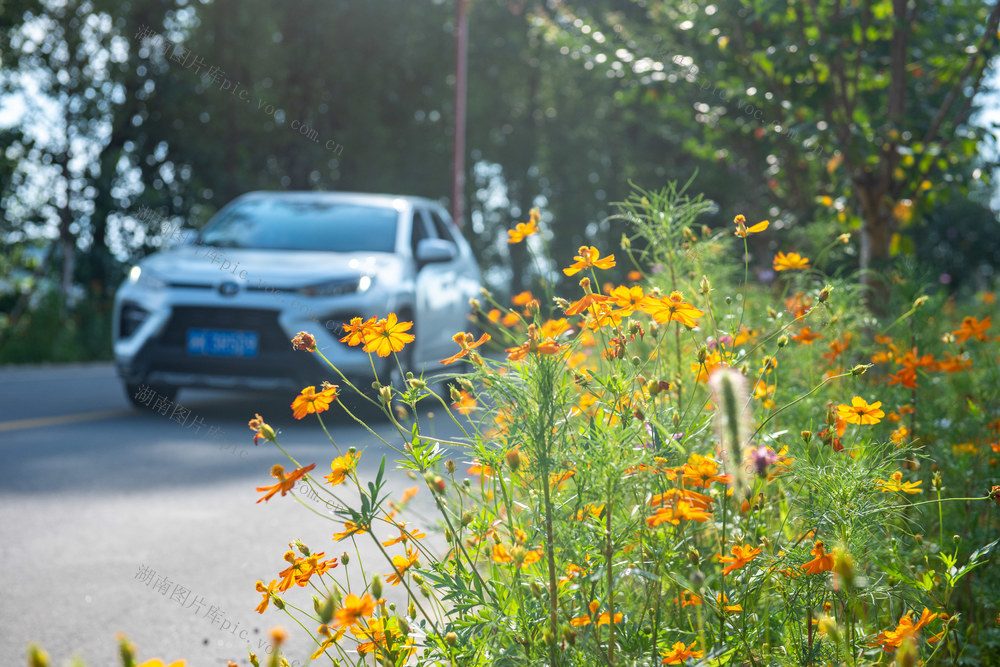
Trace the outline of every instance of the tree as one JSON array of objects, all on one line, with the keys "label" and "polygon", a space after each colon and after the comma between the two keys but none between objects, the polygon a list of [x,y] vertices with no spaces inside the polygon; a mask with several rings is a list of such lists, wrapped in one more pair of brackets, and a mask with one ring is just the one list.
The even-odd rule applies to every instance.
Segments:
[{"label": "tree", "polygon": [[[987,63],[996,51],[1000,5],[968,0],[944,3],[918,3],[913,0],[753,0],[733,0],[718,2],[644,2],[645,22],[623,22],[615,4],[579,15],[568,11],[551,19],[565,39],[588,43],[592,59],[600,52],[608,63],[630,62],[633,76],[622,85],[661,108],[662,118],[692,129],[696,137],[685,146],[702,157],[714,152],[734,165],[792,220],[810,220],[843,194],[853,203],[842,215],[843,222],[856,224],[860,233],[860,266],[873,305],[884,302],[886,285],[879,277],[892,258],[900,220],[916,207],[930,210],[937,190],[972,173],[964,164],[975,151],[981,133],[967,123],[976,95],[980,92]],[[597,32],[612,36],[602,48],[584,35]],[[658,64],[663,67],[660,77],[641,70]]]}]

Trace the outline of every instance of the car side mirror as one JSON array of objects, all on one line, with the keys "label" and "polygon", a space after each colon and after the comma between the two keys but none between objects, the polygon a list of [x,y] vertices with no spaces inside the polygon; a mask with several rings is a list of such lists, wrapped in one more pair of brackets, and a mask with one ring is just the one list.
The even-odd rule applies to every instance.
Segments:
[{"label": "car side mirror", "polygon": [[423,239],[418,243],[416,251],[416,261],[421,265],[432,263],[436,263],[453,261],[458,255],[457,249],[454,243],[441,239]]}]

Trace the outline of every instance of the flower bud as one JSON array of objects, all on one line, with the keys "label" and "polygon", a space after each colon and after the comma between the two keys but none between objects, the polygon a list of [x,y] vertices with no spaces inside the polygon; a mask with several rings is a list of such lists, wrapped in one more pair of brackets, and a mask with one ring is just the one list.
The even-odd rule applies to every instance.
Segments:
[{"label": "flower bud", "polygon": [[918,309],[924,306],[929,298],[925,295],[922,295],[915,300],[913,306],[914,309]]},{"label": "flower bud", "polygon": [[864,374],[873,364],[860,364],[853,367],[851,371],[851,376],[859,376]]},{"label": "flower bud", "polygon": [[392,395],[392,390],[390,386],[383,386],[379,388],[379,399],[383,404],[387,405],[391,403]]},{"label": "flower bud", "polygon": [[512,471],[515,472],[520,468],[523,462],[522,457],[518,449],[514,448],[515,449],[508,450],[505,454],[505,461]]},{"label": "flower bud", "polygon": [[344,552],[340,558],[340,563],[345,566],[349,564],[350,560],[350,555],[346,552]]},{"label": "flower bud", "polygon": [[853,557],[849,552],[837,548],[834,552],[834,559],[833,570],[836,574],[843,585],[845,589],[854,587],[856,576],[856,566]]},{"label": "flower bud", "polygon": [[631,248],[631,242],[627,235],[628,234],[623,233],[620,242],[620,246],[623,250],[627,250]]},{"label": "flower bud", "polygon": [[372,579],[370,589],[372,594],[375,599],[378,599],[382,597],[383,589],[383,583],[382,579],[380,575],[375,575]]},{"label": "flower bud", "polygon": [[833,287],[827,284],[818,294],[818,300],[820,303],[824,303],[828,300]]},{"label": "flower bud", "polygon": [[777,342],[777,346],[779,349],[783,348],[788,345],[789,341],[789,337],[787,335],[783,335],[778,338]]},{"label": "flower bud", "polygon": [[449,474],[454,474],[456,468],[456,464],[454,460],[449,459],[445,462],[445,466],[446,470]]},{"label": "flower bud", "polygon": [[899,645],[896,651],[894,664],[898,667],[916,667],[919,662],[919,653],[914,640],[911,636],[906,636]]},{"label": "flower bud", "polygon": [[807,444],[812,440],[813,435],[812,431],[807,430],[803,430],[800,434],[804,442]]},{"label": "flower bud", "polygon": [[49,667],[50,661],[49,655],[37,645],[31,645],[29,648],[29,659],[28,661],[29,667]]},{"label": "flower bud", "polygon": [[703,275],[700,282],[699,292],[702,294],[708,294],[712,291],[711,283],[707,276]]},{"label": "flower bud", "polygon": [[450,646],[456,645],[458,641],[458,635],[454,632],[448,632],[444,638],[446,644]]},{"label": "flower bud", "polygon": [[411,600],[408,605],[407,611],[408,615],[411,620],[415,620],[417,616],[416,608],[414,602]]}]

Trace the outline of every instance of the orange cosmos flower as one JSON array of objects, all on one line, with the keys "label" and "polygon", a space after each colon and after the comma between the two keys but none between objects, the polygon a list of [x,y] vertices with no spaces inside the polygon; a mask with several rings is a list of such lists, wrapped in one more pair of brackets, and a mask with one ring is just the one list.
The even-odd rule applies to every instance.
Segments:
[{"label": "orange cosmos flower", "polygon": [[271,475],[280,481],[273,486],[257,487],[258,492],[267,492],[264,496],[259,499],[257,503],[268,500],[280,491],[281,495],[283,496],[294,487],[295,483],[315,467],[315,463],[308,466],[298,469],[286,474],[283,467],[279,463],[272,467]]},{"label": "orange cosmos flower", "polygon": [[513,296],[511,301],[513,305],[518,306],[525,306],[535,299],[533,295],[532,295],[531,291],[527,290]]},{"label": "orange cosmos flower", "polygon": [[718,475],[718,464],[711,459],[693,452],[689,457],[688,461],[681,467],[685,484],[693,486],[707,487],[710,482],[717,482],[728,483],[731,478],[727,475]]},{"label": "orange cosmos flower", "polygon": [[663,654],[663,658],[660,664],[681,664],[691,658],[702,658],[704,653],[702,650],[692,650],[696,642],[694,641],[687,646],[682,642],[676,642],[668,653]]},{"label": "orange cosmos flower", "polygon": [[660,299],[653,297],[645,297],[640,304],[640,309],[651,315],[655,321],[661,323],[678,322],[690,328],[697,326],[696,320],[702,316],[704,312],[685,302],[680,292],[674,290],[666,299]]},{"label": "orange cosmos flower", "polygon": [[331,387],[318,393],[315,392],[315,386],[311,386],[304,388],[294,400],[290,407],[293,409],[293,416],[297,419],[302,419],[308,414],[316,414],[327,411],[331,403],[337,399],[339,387],[333,384]]},{"label": "orange cosmos flower", "polygon": [[646,522],[649,527],[656,527],[664,523],[669,523],[677,526],[681,520],[690,520],[698,522],[704,522],[711,518],[712,514],[703,507],[686,499],[679,499],[663,507],[657,509],[653,516],[647,517]]},{"label": "orange cosmos flower", "polygon": [[597,248],[592,246],[581,246],[578,251],[578,255],[574,257],[575,263],[569,267],[563,269],[565,275],[572,276],[583,270],[593,267],[603,269],[608,269],[615,266],[615,260],[614,255],[609,255],[603,258],[598,257],[600,254]]},{"label": "orange cosmos flower", "polygon": [[365,321],[360,317],[353,317],[350,323],[342,325],[346,335],[339,341],[350,346],[356,346],[364,344],[372,329],[376,323],[376,318],[372,317]]},{"label": "orange cosmos flower", "polygon": [[368,526],[362,526],[357,524],[352,521],[348,521],[344,523],[344,531],[336,533],[334,533],[332,537],[334,541],[340,541],[350,536],[358,534],[363,534],[368,532]]},{"label": "orange cosmos flower", "polygon": [[804,569],[806,574],[816,574],[833,569],[834,557],[832,553],[826,553],[824,550],[824,543],[821,541],[816,541],[813,549],[809,552],[815,557],[799,567]]},{"label": "orange cosmos flower", "polygon": [[716,596],[717,601],[721,607],[723,611],[733,613],[743,612],[743,607],[739,604],[733,605],[729,603],[728,596],[719,593]]},{"label": "orange cosmos flower", "polygon": [[803,327],[798,333],[791,336],[792,340],[806,344],[812,344],[813,341],[823,337],[820,333],[814,332],[808,327]]},{"label": "orange cosmos flower", "polygon": [[779,251],[773,260],[773,267],[775,271],[796,270],[803,270],[809,268],[809,259],[794,252],[786,254]]},{"label": "orange cosmos flower", "polygon": [[419,553],[407,548],[405,556],[398,555],[393,557],[392,562],[395,571],[386,576],[386,581],[395,586],[401,583],[401,577],[405,574],[407,570],[415,565],[418,565]]},{"label": "orange cosmos flower", "polygon": [[399,531],[399,536],[382,542],[382,546],[387,547],[400,543],[405,544],[410,539],[421,539],[426,537],[426,533],[424,533],[418,529],[411,531],[405,530],[406,522],[399,522],[393,524]]},{"label": "orange cosmos flower", "polygon": [[[908,494],[914,494],[921,493],[922,489],[919,488],[922,483],[922,479],[915,482],[902,482],[902,473],[897,471],[890,476],[890,480],[876,479],[875,482],[879,491],[886,492],[902,492]],[[906,436],[905,430],[902,437]],[[901,427],[902,430],[907,427]]]},{"label": "orange cosmos flower", "polygon": [[535,234],[539,232],[537,224],[540,219],[540,213],[536,207],[530,210],[530,217],[528,223],[516,223],[514,230],[508,230],[508,244],[514,244],[519,243],[527,237]]},{"label": "orange cosmos flower", "polygon": [[541,339],[537,326],[534,323],[528,326],[528,341],[517,347],[505,349],[508,354],[508,359],[512,361],[518,361],[527,357],[529,353],[534,353],[539,355],[546,354],[556,354],[564,350],[566,346],[559,345],[556,341],[550,338]]},{"label": "orange cosmos flower", "polygon": [[352,594],[345,595],[342,607],[334,612],[334,617],[330,625],[337,629],[336,636],[337,640],[346,632],[348,628],[354,626],[361,618],[372,616],[374,612],[375,600],[366,592],[362,598]]},{"label": "orange cosmos flower", "polygon": [[799,292],[783,300],[787,311],[796,319],[801,318],[811,310],[812,304],[811,298]]},{"label": "orange cosmos flower", "polygon": [[521,318],[518,313],[511,311],[505,314],[500,321],[500,324],[504,327],[510,328],[521,322]]},{"label": "orange cosmos flower", "polygon": [[614,297],[597,293],[589,292],[565,309],[566,315],[572,316],[591,310],[596,314],[599,312],[596,307],[599,304],[606,304],[615,301]]},{"label": "orange cosmos flower", "polygon": [[464,391],[460,391],[457,401],[453,403],[451,407],[461,414],[466,415],[470,414],[478,405],[476,399]]},{"label": "orange cosmos flower", "polygon": [[735,545],[731,548],[732,557],[719,555],[717,559],[721,562],[729,563],[729,565],[723,569],[723,574],[727,575],[733,571],[741,568],[761,553],[761,548],[754,548],[748,544],[743,546]]},{"label": "orange cosmos flower", "polygon": [[467,474],[478,475],[491,476],[493,473],[491,466],[482,464],[478,459],[474,459],[471,466],[467,470]]},{"label": "orange cosmos flower", "polygon": [[862,425],[870,425],[879,423],[886,414],[880,409],[881,403],[879,400],[869,405],[862,397],[856,396],[852,398],[852,405],[850,406],[843,404],[838,405],[838,418],[843,419],[846,423]]},{"label": "orange cosmos flower", "polygon": [[395,313],[391,313],[384,319],[380,320],[374,324],[365,339],[364,352],[369,353],[374,352],[380,357],[387,357],[392,353],[401,351],[406,344],[414,341],[414,336],[406,332],[413,326],[412,322],[399,322]]},{"label": "orange cosmos flower", "polygon": [[256,590],[263,595],[262,601],[255,609],[259,614],[263,614],[269,605],[272,596],[277,590],[277,580],[272,580],[266,587],[263,582],[258,580],[256,583]]},{"label": "orange cosmos flower", "polygon": [[679,598],[673,598],[673,602],[680,605],[682,608],[688,606],[701,606],[703,602],[702,598],[696,594],[687,590],[683,590]]},{"label": "orange cosmos flower", "polygon": [[583,509],[578,510],[574,516],[575,520],[582,521],[588,517],[599,519],[603,515],[606,504],[597,505],[591,504],[586,504]]},{"label": "orange cosmos flower", "polygon": [[334,486],[341,484],[345,479],[348,474],[353,473],[360,458],[360,453],[348,453],[331,461],[331,473],[323,478],[330,484]]},{"label": "orange cosmos flower", "polygon": [[751,233],[758,233],[767,229],[769,225],[769,221],[765,220],[752,226],[749,228],[746,227],[746,220],[744,215],[740,214],[734,217],[734,224],[736,224],[736,230],[734,234],[740,237],[744,238]]},{"label": "orange cosmos flower", "polygon": [[925,607],[920,617],[915,624],[910,612],[901,617],[895,630],[880,633],[873,642],[868,645],[873,646],[881,646],[883,651],[892,653],[894,649],[898,649],[902,642],[911,637],[915,637],[920,630],[939,616]]},{"label": "orange cosmos flower", "polygon": [[614,299],[614,303],[619,309],[618,313],[622,316],[628,316],[639,309],[639,305],[645,297],[642,287],[638,286],[629,287],[625,286],[619,286],[612,289],[610,296]]},{"label": "orange cosmos flower", "polygon": [[454,335],[453,340],[461,347],[460,351],[448,358],[440,361],[441,364],[449,364],[453,363],[459,359],[465,357],[473,350],[479,347],[492,338],[486,332],[477,340],[474,341],[474,337],[470,334],[465,332],[461,332]]},{"label": "orange cosmos flower", "polygon": [[956,341],[960,343],[964,342],[973,337],[977,340],[982,341],[988,340],[988,336],[984,333],[991,327],[991,318],[988,316],[981,321],[976,318],[976,317],[964,317],[961,327],[953,332]]},{"label": "orange cosmos flower", "polygon": [[847,350],[852,337],[851,333],[849,332],[844,334],[843,338],[832,341],[829,346],[830,351],[821,355],[831,364]]},{"label": "orange cosmos flower", "polygon": [[[589,604],[590,614],[583,615],[570,620],[570,625],[574,627],[579,627],[588,625],[594,621],[594,617],[599,609],[599,602],[595,600]],[[597,617],[596,622],[597,626],[604,625],[608,625],[612,623],[610,612],[604,612]],[[623,613],[615,613],[613,621],[616,624],[623,622]]]},{"label": "orange cosmos flower", "polygon": [[287,591],[293,584],[302,587],[306,586],[312,574],[322,575],[337,566],[337,558],[332,558],[326,561],[320,561],[326,552],[316,553],[304,558],[297,557],[290,551],[285,554],[284,559],[290,563],[289,567],[279,573],[281,580],[277,587],[278,591]]}]

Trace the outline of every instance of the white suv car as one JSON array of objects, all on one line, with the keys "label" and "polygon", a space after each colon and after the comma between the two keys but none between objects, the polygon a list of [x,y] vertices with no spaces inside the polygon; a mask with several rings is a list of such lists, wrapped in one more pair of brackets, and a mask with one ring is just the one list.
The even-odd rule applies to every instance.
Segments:
[{"label": "white suv car", "polygon": [[[384,317],[393,311],[401,321],[413,321],[415,340],[399,354],[405,368],[419,373],[441,368],[437,362],[456,352],[452,334],[469,329],[470,299],[480,292],[480,271],[468,245],[442,206],[423,198],[367,194],[314,192],[255,192],[240,197],[221,210],[203,229],[183,245],[151,255],[135,266],[116,294],[113,327],[114,354],[128,397],[136,404],[149,388],[171,400],[180,387],[296,389],[337,378],[317,355],[293,350],[290,340],[299,330],[314,334],[318,348],[348,377],[367,386],[372,380],[372,361],[360,348],[341,343],[343,325],[355,317]],[[393,374],[394,361],[373,357],[380,377]]]}]

